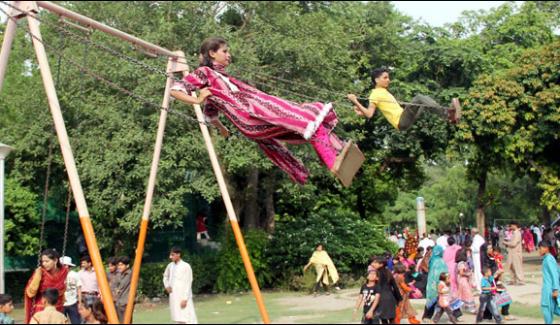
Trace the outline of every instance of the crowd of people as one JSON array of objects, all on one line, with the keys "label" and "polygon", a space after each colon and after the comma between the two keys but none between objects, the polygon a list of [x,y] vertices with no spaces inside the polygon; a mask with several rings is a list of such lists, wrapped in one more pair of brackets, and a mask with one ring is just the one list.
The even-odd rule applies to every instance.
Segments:
[{"label": "crowd of people", "polygon": [[[534,226],[522,228],[514,222],[505,227],[494,227],[481,233],[475,228],[441,232],[434,230],[421,236],[406,229],[401,233],[394,232],[388,238],[399,247],[396,253],[387,252],[381,256],[372,256],[368,265],[366,281],[360,289],[354,311],[356,315],[362,305],[362,324],[397,323],[406,318],[410,324],[419,324],[418,313],[410,303],[411,299],[426,298],[426,304],[421,317],[424,323],[438,323],[444,312],[452,323],[460,322],[464,313],[476,314],[476,321],[493,320],[497,323],[516,319],[510,315],[509,308],[512,302],[507,286],[524,286],[523,251],[531,252],[538,246],[540,255],[544,257],[543,264],[542,312],[546,323],[551,323],[553,315],[560,315],[560,308],[556,300],[560,286],[560,275],[556,261],[557,243],[556,236],[560,234],[560,230]],[[322,286],[328,292],[328,285],[337,283],[338,275],[333,262],[322,245],[318,244],[304,271],[314,264],[317,275],[314,291],[316,295]],[[510,274],[510,281],[506,283],[503,277],[507,270]]]},{"label": "crowd of people", "polygon": [[[26,324],[104,324],[108,322],[95,271],[90,257],[86,255],[80,259],[80,271],[72,270],[76,266],[68,256],[60,257],[57,251],[53,249],[45,249],[40,256],[40,264],[26,285],[24,295]],[[170,295],[170,302],[172,320],[178,323],[197,323],[196,316],[192,299],[192,271],[190,265],[181,259],[181,248],[173,247],[170,253],[170,262],[162,278],[165,289]],[[119,321],[123,323],[129,295],[132,273],[130,266],[130,258],[126,256],[108,258],[108,263],[107,277]],[[10,294],[0,294],[0,324],[13,324],[14,320],[9,315],[13,309],[13,300]]]}]

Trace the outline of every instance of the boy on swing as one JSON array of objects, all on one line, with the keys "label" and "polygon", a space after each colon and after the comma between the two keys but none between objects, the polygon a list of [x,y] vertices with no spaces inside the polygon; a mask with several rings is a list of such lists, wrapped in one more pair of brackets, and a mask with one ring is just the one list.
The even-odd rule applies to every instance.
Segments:
[{"label": "boy on swing", "polygon": [[459,121],[461,113],[461,107],[457,98],[453,98],[450,109],[441,106],[430,97],[422,95],[418,95],[413,98],[412,102],[403,109],[393,96],[388,90],[390,82],[389,74],[389,70],[385,68],[377,68],[372,71],[372,80],[374,87],[369,98],[369,107],[367,108],[362,105],[354,94],[350,94],[346,97],[355,105],[355,112],[360,116],[364,116],[370,119],[378,108],[392,126],[399,130],[405,131],[409,129],[420,116],[424,110],[434,113],[444,119],[448,119],[450,123],[456,124]]}]

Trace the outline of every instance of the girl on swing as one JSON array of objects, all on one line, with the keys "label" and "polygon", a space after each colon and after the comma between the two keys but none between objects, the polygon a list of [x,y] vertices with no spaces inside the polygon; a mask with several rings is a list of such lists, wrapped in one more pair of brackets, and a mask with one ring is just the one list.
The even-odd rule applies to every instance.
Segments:
[{"label": "girl on swing", "polygon": [[[245,136],[256,142],[268,157],[297,183],[304,184],[309,174],[302,162],[293,155],[282,142],[294,144],[311,143],[318,156],[331,172],[336,173],[343,157],[342,150],[352,144],[343,142],[332,132],[337,122],[337,117],[330,103],[324,104],[319,102],[299,104],[267,94],[232,77],[224,69],[232,62],[227,42],[221,38],[208,38],[202,44],[200,50],[200,66],[190,74],[185,71],[183,80],[174,84],[171,95],[175,98],[189,104],[200,104],[205,102],[204,113],[208,121],[218,128],[223,136],[227,137],[230,133],[218,119],[218,113],[222,112]],[[190,94],[196,89],[201,90],[198,99]]]},{"label": "girl on swing", "polygon": [[392,126],[398,130],[407,131],[421,115],[424,109],[439,116],[443,119],[448,119],[450,123],[456,124],[460,118],[461,112],[460,104],[457,98],[453,98],[450,109],[441,106],[430,97],[422,95],[418,95],[413,98],[412,102],[403,109],[393,96],[388,90],[390,82],[389,74],[389,70],[385,68],[377,68],[372,71],[371,77],[374,88],[371,93],[369,99],[369,107],[365,108],[358,100],[355,94],[350,94],[346,97],[355,105],[354,110],[360,116],[364,116],[370,119],[378,108]]}]

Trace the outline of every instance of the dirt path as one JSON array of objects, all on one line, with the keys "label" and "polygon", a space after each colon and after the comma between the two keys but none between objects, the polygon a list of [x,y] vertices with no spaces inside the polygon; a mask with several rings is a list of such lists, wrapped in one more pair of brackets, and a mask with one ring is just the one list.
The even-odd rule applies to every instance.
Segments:
[{"label": "dirt path", "polygon": [[[274,323],[280,323],[293,324],[310,322],[311,321],[324,323],[330,323],[325,311],[332,312],[347,312],[347,315],[351,315],[354,306],[357,293],[357,289],[344,289],[336,292],[330,295],[322,295],[315,297],[311,295],[300,295],[288,296],[276,299],[275,302],[282,306],[286,307],[287,315],[274,320]],[[508,290],[515,302],[530,306],[531,309],[539,310],[541,284],[542,280],[537,267],[533,266],[528,268],[527,276],[527,284],[523,286],[509,286]],[[518,319],[506,322],[509,324],[534,324],[543,323],[542,319],[513,316]],[[413,300],[413,305],[419,314],[417,318],[420,318],[425,302],[424,298],[417,300]],[[462,317],[463,323],[470,324],[475,322],[475,315],[466,314]],[[441,323],[449,323],[446,316],[441,319]],[[401,323],[408,324],[408,322],[405,318]],[[292,312],[297,315],[289,315]],[[352,323],[359,323],[358,320]],[[320,320],[324,318],[324,322]]]}]

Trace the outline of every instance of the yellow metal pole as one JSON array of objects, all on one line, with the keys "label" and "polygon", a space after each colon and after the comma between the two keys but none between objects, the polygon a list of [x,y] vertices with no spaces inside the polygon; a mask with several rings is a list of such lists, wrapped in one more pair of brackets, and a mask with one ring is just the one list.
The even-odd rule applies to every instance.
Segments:
[{"label": "yellow metal pole", "polygon": [[[216,176],[228,215],[235,237],[247,274],[254,295],[263,321],[265,324],[269,324],[270,321],[258,283],[256,279],[252,265],[243,238],[228,190],[214,148],[207,126],[204,122],[204,117],[200,105],[194,105],[195,111],[207,148],[213,169]],[[196,97],[196,92],[191,95]]]},{"label": "yellow metal pole", "polygon": [[[30,30],[37,57],[39,63],[40,71],[54,122],[63,157],[79,215],[80,221],[87,245],[88,251],[92,260],[105,309],[109,322],[113,324],[118,324],[119,322],[109,285],[95,236],[77,169],[65,126],[48,61],[47,55],[43,45],[38,21],[28,15],[27,17]],[[37,13],[36,2],[22,2],[29,8],[26,12],[33,11]]]},{"label": "yellow metal pole", "polygon": [[[164,93],[162,107],[166,109],[161,110],[154,152],[147,188],[144,209],[141,221],[140,230],[132,273],[131,283],[127,305],[123,323],[127,324],[131,323],[140,271],[147,233],[151,208],[153,200],[153,195],[157,179],[157,175],[164,135],[167,117],[167,109],[169,105],[170,94],[173,81],[173,74],[177,65],[177,61],[170,58],[168,61],[167,70],[168,76]],[[181,51],[180,55],[185,56]]]}]

